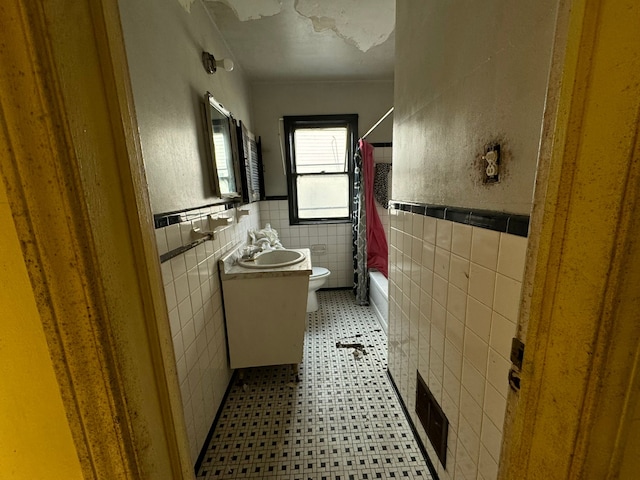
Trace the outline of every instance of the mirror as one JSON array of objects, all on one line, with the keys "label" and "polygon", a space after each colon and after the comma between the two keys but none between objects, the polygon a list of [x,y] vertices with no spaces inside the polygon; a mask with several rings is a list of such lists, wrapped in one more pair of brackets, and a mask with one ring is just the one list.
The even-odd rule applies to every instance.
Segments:
[{"label": "mirror", "polygon": [[233,145],[235,140],[231,133],[231,115],[208,91],[205,95],[205,129],[212,167],[214,193],[220,197],[239,197],[239,191],[237,186]]}]

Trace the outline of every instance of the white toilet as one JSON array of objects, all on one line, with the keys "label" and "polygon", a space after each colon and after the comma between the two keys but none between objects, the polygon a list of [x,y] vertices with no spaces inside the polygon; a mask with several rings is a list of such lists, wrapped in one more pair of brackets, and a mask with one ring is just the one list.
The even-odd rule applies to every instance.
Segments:
[{"label": "white toilet", "polygon": [[312,267],[312,273],[309,278],[308,296],[306,312],[309,313],[317,311],[319,307],[316,291],[324,285],[331,273],[329,270],[323,267]]}]

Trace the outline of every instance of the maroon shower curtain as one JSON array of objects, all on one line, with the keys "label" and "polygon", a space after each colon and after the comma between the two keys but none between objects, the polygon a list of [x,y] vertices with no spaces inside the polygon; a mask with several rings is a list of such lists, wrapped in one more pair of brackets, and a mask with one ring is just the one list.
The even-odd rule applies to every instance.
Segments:
[{"label": "maroon shower curtain", "polygon": [[366,227],[367,253],[367,267],[376,269],[384,274],[388,279],[388,247],[385,233],[375,205],[374,194],[374,168],[373,149],[372,145],[361,139],[359,143],[362,156],[363,170],[365,189]]}]

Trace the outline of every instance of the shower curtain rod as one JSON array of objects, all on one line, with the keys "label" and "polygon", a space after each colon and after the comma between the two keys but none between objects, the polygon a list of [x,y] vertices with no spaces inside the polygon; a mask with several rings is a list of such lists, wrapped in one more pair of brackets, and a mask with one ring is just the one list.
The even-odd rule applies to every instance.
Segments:
[{"label": "shower curtain rod", "polygon": [[372,127],[359,139],[363,140],[364,139],[373,131],[394,111],[394,107],[392,106]]}]

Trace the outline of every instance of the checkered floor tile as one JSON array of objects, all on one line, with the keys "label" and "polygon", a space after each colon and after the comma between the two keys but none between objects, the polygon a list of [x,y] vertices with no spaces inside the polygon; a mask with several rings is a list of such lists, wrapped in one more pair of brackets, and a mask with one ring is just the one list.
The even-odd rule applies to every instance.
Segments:
[{"label": "checkered floor tile", "polygon": [[426,463],[414,438],[399,401],[387,377],[386,337],[370,307],[356,306],[351,291],[319,291],[320,310],[308,315],[303,360],[299,367],[300,383],[296,382],[290,365],[245,369],[243,379],[235,382],[224,405],[198,474],[198,479],[242,479],[246,478],[336,480],[407,478],[431,479]]}]

